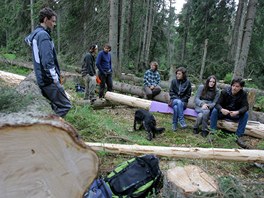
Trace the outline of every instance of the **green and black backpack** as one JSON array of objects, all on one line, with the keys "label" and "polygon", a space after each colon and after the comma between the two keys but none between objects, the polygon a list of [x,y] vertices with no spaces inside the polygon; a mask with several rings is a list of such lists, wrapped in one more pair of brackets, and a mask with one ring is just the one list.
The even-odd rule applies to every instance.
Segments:
[{"label": "green and black backpack", "polygon": [[159,167],[159,160],[156,156],[152,155],[145,155],[133,158],[120,164],[105,178],[105,182],[108,184],[111,189],[112,193],[112,197],[125,198],[132,197],[130,198],[141,197],[146,197],[152,194],[158,194],[163,185],[163,175]]}]

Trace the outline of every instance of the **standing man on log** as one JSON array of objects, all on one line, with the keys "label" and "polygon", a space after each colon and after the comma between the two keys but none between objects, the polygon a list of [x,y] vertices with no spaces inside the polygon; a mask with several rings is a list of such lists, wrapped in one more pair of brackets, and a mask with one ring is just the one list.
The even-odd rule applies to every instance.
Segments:
[{"label": "standing man on log", "polygon": [[113,87],[112,74],[112,66],[111,57],[110,50],[111,52],[111,47],[109,44],[105,44],[103,50],[100,51],[96,59],[96,65],[99,71],[99,77],[101,81],[100,85],[99,94],[99,98],[103,98],[104,97],[105,83],[107,86],[107,91],[112,91]]},{"label": "standing man on log", "polygon": [[229,87],[224,90],[222,90],[221,94],[217,103],[211,114],[210,121],[210,127],[214,132],[217,128],[217,120],[220,119],[228,119],[239,122],[238,123],[238,127],[236,131],[237,139],[237,143],[243,147],[242,145],[245,145],[241,138],[244,134],[246,126],[248,119],[248,112],[249,106],[247,98],[247,94],[243,89],[245,82],[242,78],[238,77],[239,78],[234,78],[231,83],[231,87]]},{"label": "standing man on log", "polygon": [[39,16],[39,21],[40,23],[32,33],[25,38],[25,41],[32,49],[34,68],[35,73],[37,82],[40,89],[42,93],[50,102],[52,108],[57,115],[64,117],[68,112],[71,108],[71,104],[60,82],[60,70],[54,45],[50,35],[51,30],[53,30],[56,24],[56,20],[57,14],[50,8],[46,7],[41,10]]}]

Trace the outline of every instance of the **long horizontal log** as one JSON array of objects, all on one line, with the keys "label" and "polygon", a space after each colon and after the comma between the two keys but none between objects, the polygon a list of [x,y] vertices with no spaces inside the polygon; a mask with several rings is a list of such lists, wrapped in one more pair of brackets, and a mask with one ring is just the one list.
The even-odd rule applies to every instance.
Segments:
[{"label": "long horizontal log", "polygon": [[[112,92],[106,92],[105,97],[105,99],[122,104],[134,107],[142,108],[147,110],[151,110],[150,109],[152,102],[153,101],[138,98],[130,96]],[[251,136],[259,138],[264,138],[264,124],[256,122],[248,122],[246,127],[245,134]],[[238,124],[238,123],[228,121],[224,120],[219,120],[218,123],[218,128],[225,129],[232,132],[235,132],[237,128]],[[191,117],[185,117],[189,119],[194,119]]]},{"label": "long horizontal log", "polygon": [[[113,83],[113,89],[119,92],[123,93],[136,95],[142,98],[146,98],[145,93],[143,90],[143,86],[136,86],[128,84],[115,81]],[[154,97],[154,100],[164,102],[168,102],[170,98],[168,92],[161,91],[158,95]]]},{"label": "long horizontal log", "polygon": [[[142,89],[142,86],[137,86],[129,84],[117,82],[114,81],[113,85],[113,89],[119,92],[127,94],[131,94],[136,95],[142,98],[145,98],[144,93]],[[263,112],[251,111],[250,109],[250,119],[263,123],[264,123],[264,114]],[[170,97],[168,92],[161,91],[161,93],[156,96],[155,96],[153,100],[162,102],[167,103],[168,103]],[[254,103],[254,93],[249,91],[248,98],[250,106],[251,107],[253,107]],[[194,109],[194,96],[191,96],[187,105],[188,108]]]},{"label": "long horizontal log", "polygon": [[[142,89],[142,87],[114,81],[113,84],[113,89],[122,93],[131,94],[136,95],[140,97],[145,98],[144,94],[145,94]],[[18,75],[2,71],[0,71],[0,78],[6,81],[11,82],[14,84],[18,84],[26,77]],[[161,93],[154,97],[154,100],[166,103],[169,101],[169,93],[167,92],[162,91]],[[259,122],[264,123],[264,113],[255,111],[251,111],[251,119]],[[116,104],[111,104],[106,102],[102,104],[96,102],[96,103],[93,104],[93,108],[101,108],[105,106],[111,106]],[[194,97],[191,97],[188,102],[187,107],[193,109],[194,107]],[[81,103],[86,105],[86,102]]]},{"label": "long horizontal log", "polygon": [[[121,80],[132,81],[139,84],[139,83],[143,85],[144,80],[142,76],[142,78],[136,77],[136,76],[132,74],[128,74],[122,73],[120,77]],[[169,82],[167,81],[160,81],[160,86],[163,88],[168,89],[169,87]]]},{"label": "long horizontal log", "polygon": [[[121,80],[130,81],[137,83],[139,83],[143,84],[143,76],[142,78],[138,77],[137,77],[133,74],[128,74],[122,73],[122,74],[120,78]],[[264,91],[260,89],[251,88],[247,87],[244,87],[243,89],[248,92],[251,91],[256,92],[256,94],[262,96],[264,95]],[[169,87],[169,82],[167,81],[161,81],[160,84],[161,87],[164,88],[168,89]],[[217,83],[217,87],[221,89],[223,89],[231,85],[228,84],[220,83]]]},{"label": "long horizontal log", "polygon": [[202,148],[196,147],[192,148],[174,147],[151,146],[133,145],[114,144],[104,143],[95,143],[85,142],[85,144],[92,148],[95,151],[105,151],[111,153],[131,155],[154,154],[158,156],[178,158],[198,159],[217,160],[235,161],[248,162],[253,162],[264,163],[264,150],[257,150],[235,149],[209,148]]},{"label": "long horizontal log", "polygon": [[[4,58],[0,58],[0,62],[2,63],[14,65],[30,69],[33,69],[33,66],[31,62],[24,62],[13,60],[6,59]],[[120,78],[121,80],[132,81],[134,82],[143,84],[143,78],[136,77],[136,76],[132,74],[128,74],[122,73]],[[259,89],[245,87],[243,88],[247,91],[253,91],[257,93],[255,94],[262,96],[264,95],[264,91]],[[62,71],[62,75],[65,76],[70,77],[74,77],[81,76],[80,74],[67,72]],[[168,89],[169,87],[169,81],[161,81],[160,84],[161,87],[164,88]],[[222,83],[217,83],[217,86],[222,89],[230,85]],[[77,67],[75,70],[78,69]]]}]

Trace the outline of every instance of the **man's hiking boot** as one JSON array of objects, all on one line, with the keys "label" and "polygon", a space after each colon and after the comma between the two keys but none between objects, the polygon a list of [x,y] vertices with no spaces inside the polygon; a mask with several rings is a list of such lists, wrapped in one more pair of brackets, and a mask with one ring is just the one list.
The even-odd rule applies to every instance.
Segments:
[{"label": "man's hiking boot", "polygon": [[202,134],[201,132],[202,137],[204,137],[204,138],[208,136],[209,132],[206,130],[202,130]]},{"label": "man's hiking boot", "polygon": [[177,129],[177,123],[173,123],[172,125],[172,129],[175,133]]},{"label": "man's hiking boot", "polygon": [[238,137],[236,140],[236,142],[241,148],[245,149],[249,149],[250,147],[240,138],[242,137]]},{"label": "man's hiking boot", "polygon": [[193,128],[193,133],[195,134],[199,134],[198,128]]}]

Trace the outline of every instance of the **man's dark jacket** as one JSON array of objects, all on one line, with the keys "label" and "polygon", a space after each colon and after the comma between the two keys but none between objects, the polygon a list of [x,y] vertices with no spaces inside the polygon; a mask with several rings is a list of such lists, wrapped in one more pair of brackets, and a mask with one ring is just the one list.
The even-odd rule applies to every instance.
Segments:
[{"label": "man's dark jacket", "polygon": [[222,108],[226,109],[230,111],[239,111],[239,114],[244,114],[249,108],[249,106],[247,98],[247,94],[242,88],[236,95],[232,95],[231,87],[229,87],[223,90],[222,91],[218,101],[215,107],[217,109],[220,111]]}]

